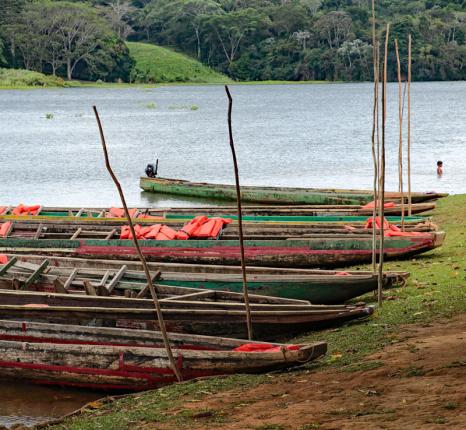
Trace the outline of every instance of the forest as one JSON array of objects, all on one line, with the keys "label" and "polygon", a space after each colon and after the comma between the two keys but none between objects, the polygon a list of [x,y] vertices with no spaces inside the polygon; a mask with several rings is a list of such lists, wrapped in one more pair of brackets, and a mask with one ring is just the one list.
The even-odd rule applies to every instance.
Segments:
[{"label": "forest", "polygon": [[[298,81],[302,80],[361,81],[372,79],[371,0],[125,0],[60,1],[44,0],[0,0],[0,66],[37,71],[70,79],[114,81],[135,81],[134,63],[124,41],[137,41],[157,44],[191,56],[215,70],[241,81],[280,80]],[[413,80],[460,80],[466,78],[466,0],[378,0],[376,4],[378,37],[383,37],[387,21],[391,24],[390,40],[391,46],[388,62],[390,80],[396,79],[396,63],[393,44],[397,37],[404,67],[407,62],[407,47],[408,33],[413,37]],[[144,81],[144,76],[137,74],[137,80]]]}]

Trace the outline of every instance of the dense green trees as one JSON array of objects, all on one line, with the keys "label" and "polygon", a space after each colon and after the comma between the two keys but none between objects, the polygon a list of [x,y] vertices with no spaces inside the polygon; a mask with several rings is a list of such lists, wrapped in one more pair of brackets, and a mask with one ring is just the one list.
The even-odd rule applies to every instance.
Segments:
[{"label": "dense green trees", "polygon": [[[372,60],[370,0],[150,0],[128,2],[137,10],[128,19],[134,30],[130,38],[150,41],[170,46],[196,57],[205,63],[235,78],[251,80],[270,79],[300,80],[304,79],[349,80],[365,80],[371,78]],[[423,80],[466,79],[465,37],[466,31],[466,0],[377,0],[377,11],[381,36],[386,22],[392,22],[392,47],[395,36],[399,39],[401,55],[407,56],[407,37],[410,32],[414,38],[413,67],[413,78]],[[392,48],[389,69],[390,80],[396,77],[394,53]]]},{"label": "dense green trees", "polygon": [[[85,1],[19,0],[0,0],[0,62],[80,78],[113,80],[119,78],[128,79],[131,63],[122,40],[126,39],[153,42],[181,51],[236,79],[247,80],[279,79],[284,80],[366,80],[372,78],[371,0],[89,0]],[[420,80],[466,79],[466,0],[376,0],[381,38],[386,21],[391,23],[391,47],[396,36],[399,41],[401,55],[406,59],[408,33],[413,35],[413,78]],[[69,27],[70,14],[81,22],[79,31],[89,36],[84,42],[80,37],[68,48],[63,44],[67,36],[57,28]],[[391,48],[389,66],[389,79],[396,79],[396,62]]]},{"label": "dense green trees", "polygon": [[125,45],[112,30],[106,20],[91,6],[74,2],[39,1],[18,3],[10,0],[1,0],[9,16],[3,16],[1,34],[5,43],[9,45],[8,61],[13,66],[47,73],[64,75],[69,79],[128,79],[132,64]]}]

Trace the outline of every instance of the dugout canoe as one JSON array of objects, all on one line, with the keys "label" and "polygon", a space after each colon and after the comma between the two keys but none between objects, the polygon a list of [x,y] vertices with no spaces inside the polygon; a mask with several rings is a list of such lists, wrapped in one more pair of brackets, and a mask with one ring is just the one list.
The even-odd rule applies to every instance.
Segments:
[{"label": "dugout canoe", "polygon": [[[78,292],[84,290],[84,281],[90,282],[97,291],[103,286],[113,283],[113,293],[126,296],[139,295],[145,286],[145,275],[139,262],[133,261],[100,260],[54,257],[47,257],[47,265],[34,281],[26,284],[30,278],[44,263],[44,256],[26,255],[9,255],[10,265],[4,272],[0,264],[0,288],[25,288],[31,291],[64,292]],[[314,304],[333,304],[342,303],[378,288],[378,276],[368,271],[334,271],[299,269],[247,267],[248,288],[251,293],[270,296],[307,300]],[[168,263],[149,263],[152,277],[161,270],[157,283],[161,285],[220,290],[240,293],[243,289],[241,268],[232,266],[198,265]],[[410,274],[406,272],[384,272],[383,288],[402,287]]]},{"label": "dugout canoe", "polygon": [[[248,202],[269,204],[302,205],[306,204],[315,205],[364,205],[373,200],[373,191],[367,190],[333,189],[303,188],[277,187],[247,186],[241,186],[241,201]],[[147,192],[213,199],[226,200],[236,200],[236,190],[234,185],[203,183],[177,179],[140,177],[140,187]],[[418,192],[412,194],[412,203],[418,203],[433,200],[447,196],[448,194],[432,192]],[[400,200],[401,194],[397,192],[385,192],[385,201]]]},{"label": "dugout canoe", "polygon": [[[111,391],[138,391],[156,388],[173,383],[176,379],[168,361],[160,333],[152,331],[53,324],[18,321],[0,321],[0,375],[2,379],[13,378],[39,384],[66,386]],[[202,377],[243,373],[261,373],[301,365],[324,355],[328,345],[324,342],[291,345],[272,344],[225,338],[168,333],[175,358],[183,380]],[[236,349],[260,349],[256,352],[244,352]]]},{"label": "dugout canoe", "polygon": [[[247,223],[254,222],[265,222],[284,223],[288,222],[327,223],[343,222],[347,223],[356,222],[365,222],[367,218],[372,216],[372,209],[359,206],[337,206],[242,206],[243,221]],[[13,215],[13,206],[0,206],[0,220],[76,221],[91,222],[125,222],[124,218],[117,218],[109,212],[109,208],[47,207],[41,207],[39,212],[35,215]],[[131,208],[133,219],[142,223],[161,222],[168,223],[188,221],[194,217],[201,215],[227,217],[237,221],[236,208],[229,206],[221,207],[155,208]],[[400,222],[401,206],[397,205],[385,208],[385,214],[390,222]],[[435,209],[435,203],[427,203],[412,204],[412,214],[418,214]],[[417,216],[408,216],[407,207],[405,204],[405,222],[420,222],[424,218]]]},{"label": "dugout canoe", "polygon": [[[248,239],[244,240],[246,264],[256,266],[310,268],[314,267],[325,268],[367,263],[372,259],[372,237],[368,234],[339,234],[327,235],[323,234],[310,237],[285,237],[278,239],[266,239],[260,240]],[[0,252],[64,256],[84,258],[115,259],[133,260],[138,258],[132,240],[82,239],[51,239],[19,238],[14,236],[0,239]],[[140,240],[141,249],[148,261],[157,261],[202,264],[240,265],[240,249],[238,240],[221,240],[168,240],[164,241],[150,240]],[[385,238],[384,256],[388,259],[405,258],[420,254],[441,246],[445,237],[445,232],[419,232],[415,235]]]},{"label": "dugout canoe", "polygon": [[[0,319],[10,319],[54,323],[77,324],[149,329],[158,329],[157,318],[152,300],[111,296],[107,297],[81,294],[63,294],[0,290]],[[184,289],[180,287],[169,287],[157,285],[161,298],[160,302],[167,330],[174,332],[242,338],[247,338],[246,314],[242,294],[211,290]],[[313,305],[305,301],[255,295],[250,295],[250,304],[254,335],[254,339],[261,340],[279,339],[322,328],[336,325],[346,321],[368,317],[373,313],[373,307],[362,305]]]},{"label": "dugout canoe", "polygon": [[[22,221],[9,221],[4,224],[0,223],[0,227],[4,226],[8,227],[8,231],[0,235],[0,239],[7,238],[62,239],[102,239],[111,240],[120,238],[125,224],[116,225],[101,223],[51,222],[45,223],[20,220]],[[245,239],[252,240],[267,240],[299,238],[328,237],[347,235],[352,236],[358,235],[365,236],[372,236],[372,229],[358,223],[348,224],[328,224],[320,223],[316,224],[288,223],[284,224],[268,223],[254,223],[243,226],[243,234]],[[215,237],[204,238],[204,240],[239,240],[239,230],[237,224],[225,224]],[[428,219],[419,223],[405,224],[405,231],[418,233],[438,231],[438,227]],[[179,223],[169,225],[172,232],[183,231],[185,223]],[[400,229],[401,225],[393,224]],[[189,241],[197,238],[193,237]]]}]

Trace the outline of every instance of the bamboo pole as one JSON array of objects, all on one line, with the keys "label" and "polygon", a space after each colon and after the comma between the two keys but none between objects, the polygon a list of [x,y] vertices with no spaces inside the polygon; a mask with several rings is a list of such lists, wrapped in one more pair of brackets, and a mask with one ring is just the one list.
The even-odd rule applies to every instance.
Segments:
[{"label": "bamboo pole", "polygon": [[158,298],[147,263],[139,245],[134,228],[134,226],[127,206],[122,187],[112,169],[107,151],[106,142],[100,118],[96,106],[93,107],[99,130],[101,142],[104,154],[106,167],[118,191],[130,229],[137,253],[143,267],[149,288],[155,307],[159,325],[168,358],[173,371],[178,381],[181,382],[182,378],[171,349],[162,312]]},{"label": "bamboo pole", "polygon": [[388,22],[386,30],[384,56],[383,68],[382,89],[382,129],[381,152],[380,177],[380,184],[379,188],[380,192],[380,208],[379,210],[381,223],[380,228],[379,260],[378,287],[378,302],[379,306],[382,306],[383,269],[384,255],[384,211],[385,195],[384,197],[385,189],[385,134],[387,102],[386,100],[387,84],[387,72],[388,46],[390,25]]},{"label": "bamboo pole", "polygon": [[377,239],[375,218],[376,220],[378,194],[377,190],[378,178],[378,158],[376,154],[376,132],[378,133],[377,129],[379,112],[378,107],[379,68],[378,49],[378,43],[376,35],[376,25],[375,4],[375,0],[372,0],[372,34],[373,56],[374,91],[373,110],[373,120],[371,141],[372,145],[372,154],[374,171],[373,190],[373,196],[374,205],[372,219],[373,219],[372,228],[372,266],[374,274],[376,273],[377,262],[376,251],[376,245]]},{"label": "bamboo pole", "polygon": [[407,86],[408,100],[407,125],[407,166],[408,188],[408,215],[411,216],[412,214],[412,206],[411,183],[411,162],[410,158],[411,152],[411,81],[412,51],[412,38],[410,33],[408,36],[408,82]]},{"label": "bamboo pole", "polygon": [[248,290],[245,259],[244,244],[244,240],[242,222],[241,193],[240,194],[239,174],[232,129],[232,110],[233,100],[231,94],[227,85],[225,85],[225,90],[229,101],[228,110],[228,118],[229,140],[233,161],[235,177],[237,200],[237,207],[238,225],[240,246],[243,289],[244,300],[246,312],[246,318],[248,335],[248,339],[252,341],[253,335],[252,323]]},{"label": "bamboo pole", "polygon": [[402,89],[401,72],[401,68],[399,52],[398,39],[395,39],[395,49],[397,64],[398,95],[398,103],[399,125],[399,141],[398,162],[399,184],[399,190],[401,197],[401,223],[402,231],[406,230],[405,229],[405,223],[403,183],[403,102]]}]

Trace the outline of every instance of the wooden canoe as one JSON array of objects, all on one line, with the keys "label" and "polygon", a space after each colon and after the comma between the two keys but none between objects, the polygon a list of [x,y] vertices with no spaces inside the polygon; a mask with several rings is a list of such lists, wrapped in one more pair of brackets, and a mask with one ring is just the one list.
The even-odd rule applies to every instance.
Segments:
[{"label": "wooden canoe", "polygon": [[[279,239],[246,239],[244,243],[246,264],[258,266],[277,267],[336,267],[370,262],[372,257],[372,236],[367,234],[337,234],[327,235],[323,234],[309,237],[283,237]],[[20,253],[88,258],[121,259],[133,260],[138,258],[132,240],[80,239],[53,239],[10,237],[0,240],[0,253]],[[186,263],[239,265],[240,260],[239,240],[189,240],[185,241],[175,240],[160,241],[154,240],[141,240],[140,244],[144,254],[149,261],[179,262]],[[387,259],[404,258],[426,252],[442,245],[445,237],[445,232],[427,232],[403,237],[386,237],[385,242],[384,254]]]},{"label": "wooden canoe", "polygon": [[[317,205],[357,205],[366,204],[373,200],[373,192],[368,190],[332,189],[301,188],[246,186],[241,186],[241,201],[268,204],[302,205],[306,204]],[[236,200],[236,191],[234,185],[217,184],[193,182],[177,179],[140,177],[140,186],[144,191],[156,193],[224,200]],[[446,196],[447,194],[431,192],[412,193],[412,201],[416,203],[434,200]],[[385,192],[385,201],[400,200],[401,194],[397,192]]]},{"label": "wooden canoe", "polygon": [[[0,321],[0,377],[26,380],[36,384],[56,385],[115,391],[137,391],[160,387],[177,381],[169,364],[160,333],[151,331],[79,326],[18,321]],[[282,344],[266,344],[226,338],[169,333],[174,355],[184,380],[200,377],[241,373],[259,373],[301,365],[325,354],[327,347],[326,342],[320,342],[290,346]],[[234,350],[246,344],[264,348],[262,352],[245,352]]]},{"label": "wooden canoe", "polygon": [[[247,223],[264,222],[279,223],[362,223],[372,216],[372,209],[358,206],[243,206],[243,221]],[[47,207],[42,208],[37,215],[12,215],[13,207],[4,207],[0,214],[0,220],[38,220],[43,222],[54,221],[76,221],[102,223],[118,223],[125,222],[124,218],[116,218],[110,213],[108,208]],[[167,224],[182,222],[186,222],[198,215],[217,216],[232,218],[236,222],[236,208],[228,207],[170,208],[138,208],[132,209],[133,219],[140,223],[150,223],[159,222]],[[397,204],[394,208],[386,208],[385,214],[390,222],[400,223],[401,206]],[[412,214],[418,214],[435,209],[435,203],[419,203],[412,206]],[[407,216],[407,209],[405,209],[405,223],[420,222],[424,219],[418,216]]]},{"label": "wooden canoe", "polygon": [[[48,239],[119,239],[123,225],[113,225],[88,223],[64,222],[31,222],[23,220],[10,223],[9,233],[1,237]],[[243,234],[245,239],[254,240],[265,240],[299,238],[328,237],[345,235],[352,236],[359,235],[372,236],[372,229],[368,228],[361,224],[328,224],[320,223],[316,224],[298,223],[277,224],[273,223],[254,223],[243,226]],[[429,220],[419,223],[405,225],[405,232],[430,232],[437,231],[438,227]],[[234,224],[227,224],[219,233],[218,238],[222,240],[239,240],[238,226]],[[177,223],[170,226],[173,230],[178,231],[183,229],[183,223]]]},{"label": "wooden canoe", "polygon": [[[90,282],[96,290],[117,280],[113,285],[114,294],[130,296],[140,294],[145,286],[145,277],[140,263],[135,261],[98,260],[56,257],[47,257],[47,266],[32,283],[26,284],[35,271],[40,269],[44,261],[44,256],[24,255],[9,255],[10,263],[13,258],[17,261],[3,272],[0,264],[0,288],[25,288],[32,291],[65,292],[76,292],[83,291],[85,281]],[[334,304],[341,303],[376,289],[378,284],[378,276],[370,271],[347,271],[343,272],[319,270],[248,267],[248,288],[251,293],[310,301],[315,304]],[[151,276],[155,276],[158,270],[162,272],[156,283],[161,285],[220,290],[235,292],[241,292],[243,287],[240,267],[228,266],[196,265],[169,263],[150,263]],[[383,280],[384,289],[404,285],[409,274],[405,272],[385,272]],[[119,277],[123,268],[123,275]]]},{"label": "wooden canoe", "polygon": [[[150,329],[158,329],[154,305],[151,299],[126,298],[112,296],[108,297],[78,294],[65,294],[13,291],[1,290],[0,295],[0,319],[10,319],[57,323],[85,324]],[[175,332],[243,338],[247,337],[246,316],[242,294],[210,290],[185,289],[156,285],[162,298],[160,302],[168,331]],[[354,319],[367,317],[373,313],[373,307],[354,305],[311,305],[309,302],[271,297],[251,295],[251,315],[255,340],[267,340],[288,337],[308,331],[330,326]]]}]

